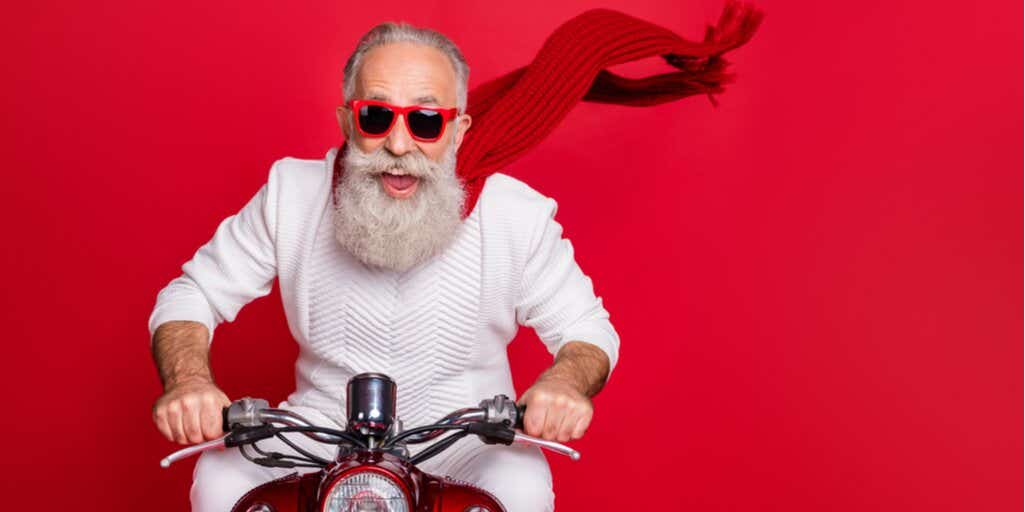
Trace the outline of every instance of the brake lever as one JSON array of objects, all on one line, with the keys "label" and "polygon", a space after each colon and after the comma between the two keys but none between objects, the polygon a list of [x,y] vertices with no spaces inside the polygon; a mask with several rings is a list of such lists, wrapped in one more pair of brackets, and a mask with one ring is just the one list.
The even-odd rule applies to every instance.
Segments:
[{"label": "brake lever", "polygon": [[192,445],[171,453],[160,461],[161,468],[167,468],[173,463],[203,452],[212,449],[225,447],[225,440],[229,434],[226,434],[220,438]]},{"label": "brake lever", "polygon": [[161,467],[167,468],[170,464],[206,451],[217,448],[233,447],[251,443],[271,437],[276,433],[271,425],[264,424],[256,427],[237,427],[219,438],[186,447],[169,455],[160,461]]},{"label": "brake lever", "polygon": [[564,444],[547,440],[516,431],[514,435],[514,442],[519,442],[523,444],[528,444],[538,446],[567,456],[572,460],[576,461],[580,460],[581,454],[576,450]]},{"label": "brake lever", "polygon": [[535,437],[514,429],[506,423],[473,422],[468,424],[466,428],[469,433],[477,435],[485,444],[500,444],[509,445],[515,442],[533,445],[565,455],[575,461],[580,459],[580,452],[564,444]]}]

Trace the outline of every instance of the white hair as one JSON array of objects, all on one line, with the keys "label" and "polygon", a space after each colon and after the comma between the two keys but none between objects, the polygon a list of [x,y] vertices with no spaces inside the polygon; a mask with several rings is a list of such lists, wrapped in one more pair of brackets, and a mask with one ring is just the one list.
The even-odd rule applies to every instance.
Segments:
[{"label": "white hair", "polygon": [[466,113],[469,68],[461,51],[448,37],[432,29],[413,26],[405,22],[383,22],[373,27],[361,37],[354,52],[350,55],[344,68],[343,87],[343,100],[347,102],[355,97],[356,79],[366,53],[377,46],[394,43],[404,42],[417,44],[435,48],[443,52],[449,59],[455,71],[456,81],[456,106],[459,113]]}]

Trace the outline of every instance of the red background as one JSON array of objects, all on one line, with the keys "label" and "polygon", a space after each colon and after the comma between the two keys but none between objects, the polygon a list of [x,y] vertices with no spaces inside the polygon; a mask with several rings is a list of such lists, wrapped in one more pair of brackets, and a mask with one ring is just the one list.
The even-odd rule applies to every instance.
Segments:
[{"label": "red background", "polygon": [[[560,510],[637,510],[668,502],[670,510],[1021,510],[1023,473],[1022,2],[761,2],[767,19],[750,44],[729,55],[739,78],[714,109],[702,96],[647,109],[581,103],[541,146],[505,170],[560,201],[560,219],[622,336],[621,362],[608,388],[596,398],[596,422],[578,446],[585,456],[578,464],[551,457]],[[570,2],[306,2],[116,2],[20,2],[0,17],[5,70],[2,86],[5,227],[3,321],[6,333],[4,486],[16,505],[41,504],[46,508],[182,510],[186,508],[191,463],[161,471],[156,461],[177,446],[162,439],[150,420],[150,406],[161,390],[149,356],[146,323],[156,295],[225,217],[236,212],[264,181],[271,162],[285,155],[318,159],[340,139],[334,117],[343,63],[360,35],[379,20],[402,19],[439,29],[460,44],[471,65],[471,87],[528,62],[554,27],[590,6],[612,7],[697,38],[718,15],[722,2],[709,0]],[[219,328],[213,354],[215,373],[228,394],[282,399],[292,388],[294,349],[276,290]],[[520,392],[550,360],[532,332],[525,329],[510,350]],[[653,59],[621,68],[627,75],[669,70]],[[68,470],[79,474],[54,486]]]}]

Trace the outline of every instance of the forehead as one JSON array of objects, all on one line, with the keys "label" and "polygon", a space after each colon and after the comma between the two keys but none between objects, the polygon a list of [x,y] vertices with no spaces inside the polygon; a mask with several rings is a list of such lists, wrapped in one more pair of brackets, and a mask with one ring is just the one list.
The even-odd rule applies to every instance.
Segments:
[{"label": "forehead", "polygon": [[405,102],[422,96],[434,96],[443,105],[454,105],[456,81],[455,71],[451,62],[442,51],[432,47],[408,43],[394,43],[376,47],[367,52],[361,65],[357,82],[357,93],[363,96],[374,94],[384,96],[394,102]]}]

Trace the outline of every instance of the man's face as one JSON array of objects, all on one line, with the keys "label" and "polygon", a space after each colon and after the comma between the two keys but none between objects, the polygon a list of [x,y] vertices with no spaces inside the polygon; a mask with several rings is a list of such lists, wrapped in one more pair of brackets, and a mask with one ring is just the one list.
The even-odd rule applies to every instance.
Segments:
[{"label": "man's face", "polygon": [[[398,106],[418,105],[451,108],[456,106],[456,76],[454,68],[447,56],[436,48],[408,43],[396,43],[375,47],[365,55],[356,79],[355,99],[379,100]],[[343,106],[338,108],[337,117],[346,139],[364,153],[371,153],[382,150],[395,157],[416,153],[439,163],[447,151],[457,151],[471,122],[471,117],[465,113],[446,123],[442,137],[434,142],[416,141],[410,135],[403,116],[398,116],[386,137],[365,137],[355,129],[354,111]],[[405,199],[415,195],[418,184],[414,181],[412,186],[397,182],[402,189],[394,187],[386,176],[381,177],[383,189],[397,199]]]},{"label": "man's face", "polygon": [[[465,193],[456,174],[456,152],[470,123],[469,116],[464,114],[448,122],[440,139],[431,143],[412,139],[403,118],[397,118],[386,137],[365,137],[356,130],[351,109],[339,108],[338,117],[348,141],[348,150],[343,162],[345,171],[334,192],[337,206],[334,215],[335,236],[339,243],[364,264],[403,272],[444,250],[455,236],[460,225]],[[366,54],[357,79],[355,99],[374,99],[400,106],[415,105],[454,107],[456,98],[456,77],[452,66],[443,52],[429,47],[400,43],[375,48]]]}]

